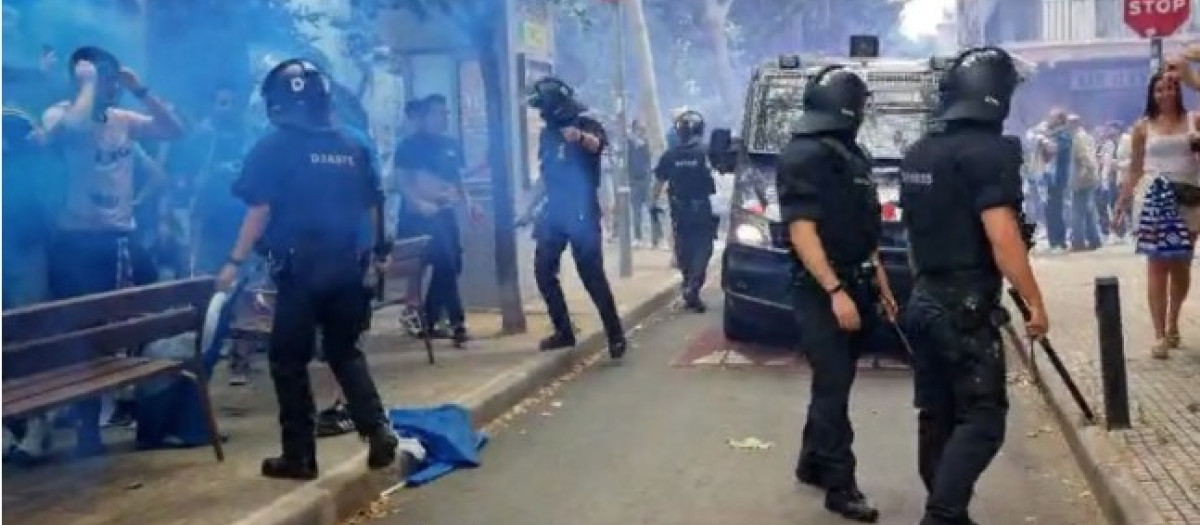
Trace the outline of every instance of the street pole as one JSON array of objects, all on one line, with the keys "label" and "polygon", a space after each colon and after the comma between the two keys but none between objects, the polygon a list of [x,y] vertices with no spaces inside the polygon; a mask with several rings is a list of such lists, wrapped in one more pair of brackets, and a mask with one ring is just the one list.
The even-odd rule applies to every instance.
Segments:
[{"label": "street pole", "polygon": [[625,34],[626,30],[625,1],[614,1],[616,36],[616,60],[615,83],[618,126],[614,141],[617,148],[617,152],[614,173],[616,226],[618,230],[619,240],[619,275],[623,278],[632,276],[632,251],[630,203],[630,185],[628,177],[628,144],[626,135],[628,127],[626,109],[625,56]]},{"label": "street pole", "polygon": [[1162,68],[1164,64],[1163,45],[1163,39],[1153,35],[1150,40],[1151,50],[1150,49],[1151,67],[1151,73],[1156,72]]}]

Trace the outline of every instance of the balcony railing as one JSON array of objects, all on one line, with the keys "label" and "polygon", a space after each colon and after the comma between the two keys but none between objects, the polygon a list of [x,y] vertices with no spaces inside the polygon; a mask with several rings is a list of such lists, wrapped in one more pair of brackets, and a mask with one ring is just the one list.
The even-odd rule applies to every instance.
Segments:
[{"label": "balcony railing", "polygon": [[[1038,42],[1085,42],[1089,41],[1138,38],[1136,34],[1126,26],[1123,18],[1124,0],[998,0],[986,26],[987,39],[993,43]],[[1194,33],[1200,31],[1200,18],[1193,7],[1191,19],[1177,33]]]}]

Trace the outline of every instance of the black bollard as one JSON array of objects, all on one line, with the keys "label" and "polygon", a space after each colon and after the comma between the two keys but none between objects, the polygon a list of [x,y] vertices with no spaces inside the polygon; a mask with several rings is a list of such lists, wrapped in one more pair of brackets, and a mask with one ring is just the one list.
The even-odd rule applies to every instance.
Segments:
[{"label": "black bollard", "polygon": [[1098,330],[1102,382],[1105,406],[1106,424],[1109,430],[1131,428],[1126,367],[1123,344],[1123,332],[1118,279],[1114,277],[1097,277],[1095,281],[1095,307]]}]

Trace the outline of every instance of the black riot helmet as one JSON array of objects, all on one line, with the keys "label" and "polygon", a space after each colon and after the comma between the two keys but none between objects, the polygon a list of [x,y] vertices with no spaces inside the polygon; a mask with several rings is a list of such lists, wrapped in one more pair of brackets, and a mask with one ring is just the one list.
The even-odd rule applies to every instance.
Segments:
[{"label": "black riot helmet", "polygon": [[969,120],[987,122],[1001,122],[1009,116],[1012,97],[1021,78],[1011,56],[1003,49],[992,47],[967,49],[958,56],[939,82],[941,109],[937,119],[944,121]]},{"label": "black riot helmet", "polygon": [[807,84],[802,99],[802,112],[793,131],[798,134],[810,134],[843,131],[856,132],[863,121],[866,104],[870,94],[866,84],[858,75],[838,65],[832,65],[824,68],[811,78]]},{"label": "black riot helmet", "polygon": [[550,125],[564,125],[569,123],[587,109],[575,99],[574,90],[566,83],[555,77],[544,77],[533,84],[530,88],[527,99],[528,105],[539,110],[543,119]]},{"label": "black riot helmet", "polygon": [[674,119],[674,130],[681,144],[686,144],[702,137],[705,131],[705,122],[702,115],[698,112],[693,110],[687,110]]},{"label": "black riot helmet", "polygon": [[277,126],[316,129],[326,129],[331,127],[332,92],[331,81],[315,64],[305,59],[293,58],[282,62],[270,70],[264,78],[260,90],[269,120]]}]

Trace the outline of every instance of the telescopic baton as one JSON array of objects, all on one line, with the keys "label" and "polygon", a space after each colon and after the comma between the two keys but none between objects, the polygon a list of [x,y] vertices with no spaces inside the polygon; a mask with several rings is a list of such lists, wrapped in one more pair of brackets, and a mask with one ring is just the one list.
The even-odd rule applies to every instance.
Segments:
[{"label": "telescopic baton", "polygon": [[[1065,384],[1075,402],[1083,413],[1084,417],[1089,423],[1095,421],[1095,415],[1051,343],[1047,337],[1043,336],[1031,342],[1031,346],[1035,342],[1044,350],[1058,374]],[[1031,314],[1026,304],[1014,288],[1008,288],[1008,294],[1021,314],[1022,318],[1026,321],[1030,320]],[[1032,353],[1029,358],[1033,359]]]}]

